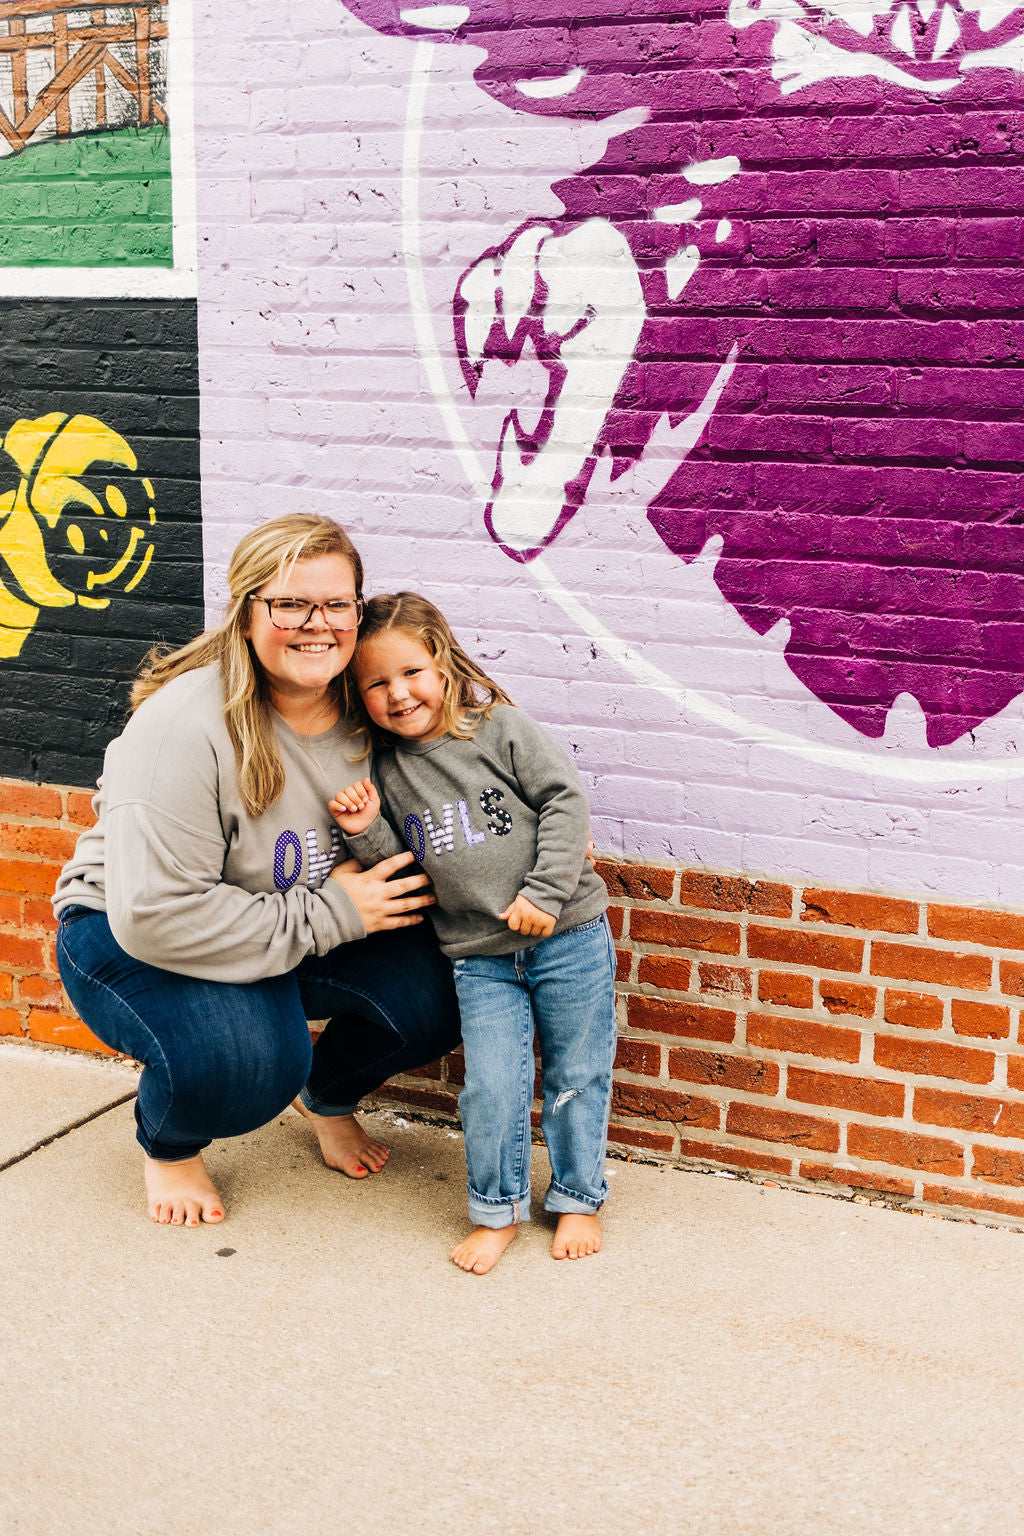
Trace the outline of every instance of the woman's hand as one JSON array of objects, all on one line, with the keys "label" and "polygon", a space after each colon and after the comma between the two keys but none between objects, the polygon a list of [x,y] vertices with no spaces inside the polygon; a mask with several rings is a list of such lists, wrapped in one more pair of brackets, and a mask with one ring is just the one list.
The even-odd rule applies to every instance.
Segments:
[{"label": "woman's hand", "polygon": [[414,855],[409,850],[381,861],[371,868],[363,870],[354,858],[333,867],[329,878],[337,880],[358,910],[367,934],[417,924],[423,921],[421,909],[435,904],[435,897],[429,889],[429,878],[421,872],[398,880],[389,880],[389,876],[414,862]]}]

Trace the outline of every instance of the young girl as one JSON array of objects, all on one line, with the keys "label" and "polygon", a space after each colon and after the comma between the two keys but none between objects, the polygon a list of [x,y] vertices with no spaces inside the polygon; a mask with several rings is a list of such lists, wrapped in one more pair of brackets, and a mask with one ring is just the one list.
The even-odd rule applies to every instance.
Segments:
[{"label": "young girl", "polygon": [[404,592],[369,601],[353,665],[376,754],[373,776],[340,791],[330,807],[353,853],[366,864],[408,847],[431,878],[438,903],[431,914],[443,949],[452,962],[462,1021],[467,1080],[459,1101],[464,1131],[472,1232],[450,1254],[457,1266],[482,1275],[492,1268],[530,1213],[530,1112],[534,1074],[532,1038],[536,1026],[543,1066],[542,1128],[553,1172],[543,1205],[559,1215],[552,1256],[576,1258],[597,1252],[601,1238],[597,1212],[609,1192],[603,1173],[615,1040],[613,953],[603,883],[586,859],[590,809],[578,774],[560,746],[504,694],[459,647],[441,613],[423,597]]}]

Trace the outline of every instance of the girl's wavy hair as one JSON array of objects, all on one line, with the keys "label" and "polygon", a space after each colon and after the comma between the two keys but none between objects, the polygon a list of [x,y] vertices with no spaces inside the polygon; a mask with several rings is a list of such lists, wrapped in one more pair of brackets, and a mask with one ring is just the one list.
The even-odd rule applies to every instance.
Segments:
[{"label": "girl's wavy hair", "polygon": [[[399,631],[418,640],[433,657],[442,679],[443,705],[442,723],[446,732],[460,739],[471,739],[481,718],[488,718],[498,703],[513,705],[514,701],[467,654],[457,642],[448,623],[435,605],[417,593],[404,592],[374,596],[366,605],[357,643],[356,655],[374,637],[392,631]],[[359,719],[367,740],[365,757],[371,747],[386,747],[401,739],[372,723],[360,699]]]},{"label": "girl's wavy hair", "polygon": [[[190,671],[211,665],[219,666],[224,687],[226,725],[236,756],[240,792],[249,815],[260,816],[280,798],[285,786],[285,775],[275,732],[268,684],[249,640],[252,604],[249,595],[276,577],[286,579],[297,562],[341,554],[353,567],[357,599],[361,597],[364,576],[361,558],[344,530],[329,518],[298,513],[267,521],[243,536],[232,555],[227,574],[230,601],[223,621],[182,647],[168,653],[159,646],[150,651],[130,695],[133,710],[172,679]],[[331,682],[330,690],[345,718],[354,715],[357,696],[345,672]]]}]

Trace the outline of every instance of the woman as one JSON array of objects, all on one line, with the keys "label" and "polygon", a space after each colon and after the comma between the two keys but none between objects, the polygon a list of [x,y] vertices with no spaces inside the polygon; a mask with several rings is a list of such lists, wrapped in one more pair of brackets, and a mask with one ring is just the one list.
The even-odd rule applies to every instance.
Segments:
[{"label": "woman", "polygon": [[[242,537],[229,567],[230,606],[223,623],[167,657],[151,657],[133,692],[134,715],[108,749],[96,800],[97,826],[83,834],[57,885],[58,965],[72,1003],[100,1040],[144,1063],[136,1107],[150,1215],[157,1222],[191,1226],[223,1220],[224,1208],[201,1155],[211,1139],[242,1134],[270,1120],[293,1100],[315,1129],[327,1164],[357,1179],[381,1168],[389,1153],[354,1118],[358,1101],[393,1074],[434,1060],[458,1043],[458,1019],[450,973],[422,916],[433,900],[423,874],[401,874],[413,859],[405,852],[362,872],[355,860],[334,864],[341,844],[327,801],[350,778],[360,747],[351,741],[346,675],[362,610],[362,562],[344,531],[329,519],[295,514],[266,523]],[[307,1019],[330,1020],[312,1048]]]}]

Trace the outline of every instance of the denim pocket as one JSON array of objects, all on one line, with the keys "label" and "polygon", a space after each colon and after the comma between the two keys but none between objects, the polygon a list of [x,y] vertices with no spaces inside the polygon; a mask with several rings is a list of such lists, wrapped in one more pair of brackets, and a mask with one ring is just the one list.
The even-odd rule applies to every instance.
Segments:
[{"label": "denim pocket", "polygon": [[605,916],[603,913],[594,918],[565,931],[568,933],[586,933],[594,930],[606,922]]},{"label": "denim pocket", "polygon": [[66,928],[88,916],[99,915],[95,909],[81,905],[73,905],[64,909],[60,915],[59,922]]}]

